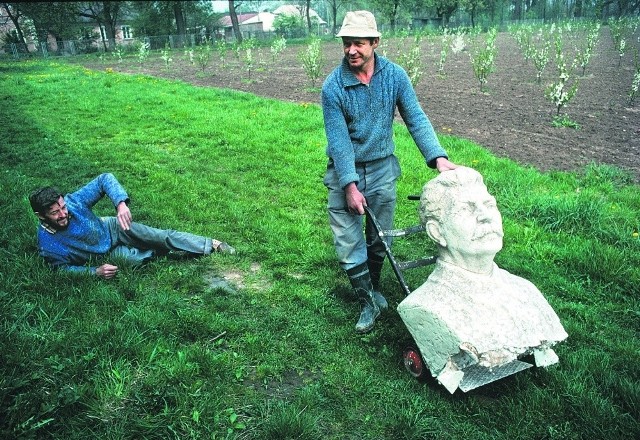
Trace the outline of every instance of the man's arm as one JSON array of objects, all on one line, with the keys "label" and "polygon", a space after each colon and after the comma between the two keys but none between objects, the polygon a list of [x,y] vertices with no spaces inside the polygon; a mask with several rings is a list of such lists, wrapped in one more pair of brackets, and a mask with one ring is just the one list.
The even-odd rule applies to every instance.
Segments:
[{"label": "man's arm", "polygon": [[[447,153],[441,146],[439,140],[431,123],[421,106],[408,76],[403,69],[399,68],[396,72],[396,79],[398,82],[398,100],[397,104],[399,112],[407,127],[413,139],[429,167],[436,168],[440,171],[445,171],[438,168],[438,159],[448,159]],[[449,162],[449,164],[455,167],[455,164]]]},{"label": "man's arm", "polygon": [[118,271],[118,267],[110,264],[105,264],[95,267],[96,266],[76,265],[72,264],[67,258],[57,254],[41,250],[41,255],[49,266],[53,269],[72,273],[83,274],[92,274],[105,279],[109,279],[114,277]]},{"label": "man's arm", "polygon": [[331,158],[337,174],[340,187],[345,188],[350,182],[359,182],[359,177],[355,169],[355,154],[351,140],[345,116],[341,107],[339,95],[339,85],[335,83],[335,80],[328,79],[323,86],[322,91],[322,106],[325,132],[327,140],[327,155]]},{"label": "man's arm", "polygon": [[118,222],[123,230],[129,230],[132,222],[132,215],[127,205],[130,197],[112,173],[103,173],[76,192],[70,195],[75,201],[90,207],[94,206],[100,199],[106,195],[112,202],[116,209]]},{"label": "man's arm", "polygon": [[71,194],[76,201],[90,207],[94,206],[100,199],[106,195],[112,202],[116,210],[121,202],[128,203],[130,198],[127,193],[112,173],[103,173],[97,177],[80,189]]}]

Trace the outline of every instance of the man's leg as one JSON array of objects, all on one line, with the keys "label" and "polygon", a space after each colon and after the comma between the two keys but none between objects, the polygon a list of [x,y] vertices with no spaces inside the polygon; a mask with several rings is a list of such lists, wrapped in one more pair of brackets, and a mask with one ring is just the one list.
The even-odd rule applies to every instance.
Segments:
[{"label": "man's leg", "polygon": [[330,226],[333,232],[334,242],[339,264],[346,273],[352,286],[355,295],[361,303],[361,313],[355,328],[357,332],[361,333],[369,331],[373,328],[376,319],[381,312],[373,300],[373,290],[366,263],[366,244],[363,232],[362,216],[349,214],[347,207],[345,193],[338,183],[338,179],[333,167],[328,167],[324,182],[328,189],[328,213]]},{"label": "man's leg", "polygon": [[[387,303],[383,296],[373,289],[372,282],[367,264],[367,244],[363,233],[362,216],[350,214],[347,209],[345,194],[342,188],[338,186],[336,172],[330,167],[327,171],[324,182],[329,191],[328,201],[329,221],[334,237],[334,241],[339,263],[348,276],[354,292],[361,303],[361,314],[356,326],[356,331],[361,333],[370,331],[380,313],[380,309],[386,310]],[[365,195],[369,179],[366,166],[357,167],[360,178],[358,189]],[[383,175],[385,170],[379,170],[378,174]],[[373,169],[381,168],[374,165]],[[384,256],[384,247],[381,248]]]},{"label": "man's leg", "polygon": [[348,276],[354,293],[361,305],[361,313],[355,328],[357,333],[364,333],[369,331],[373,328],[376,318],[380,315],[380,310],[373,297],[374,293],[366,262],[366,245],[362,228],[362,216],[348,213],[344,202],[344,192],[340,197],[339,192],[330,191],[329,219],[334,236],[334,243],[340,264]]},{"label": "man's leg", "polygon": [[129,264],[133,266],[137,266],[147,262],[152,259],[155,255],[154,250],[143,250],[128,246],[120,245],[112,249],[109,253],[110,257],[122,258]]},{"label": "man's leg", "polygon": [[122,230],[115,217],[110,217],[102,220],[108,223],[112,239],[112,246],[122,246],[164,253],[171,251],[185,252],[196,255],[207,255],[213,252],[213,243],[212,239],[189,233],[172,230],[164,230],[151,227],[136,222],[132,223],[131,228],[127,231]]},{"label": "man's leg", "polygon": [[373,287],[371,281],[368,268],[365,262],[346,271],[348,276],[353,290],[361,305],[361,311],[359,319],[355,327],[356,332],[361,333],[365,333],[370,331],[374,328],[375,321],[381,312],[380,308],[375,300]]},{"label": "man's leg", "polygon": [[[398,161],[394,155],[384,159],[368,165],[366,174],[367,184],[363,191],[369,207],[375,216],[382,230],[388,230],[393,228],[396,203],[396,182],[401,173]],[[388,303],[380,291],[380,278],[386,254],[385,245],[377,233],[371,222],[367,221],[365,229],[367,252],[367,265],[370,275],[374,292],[374,299],[382,311],[388,309]],[[384,238],[389,248],[392,243],[391,237]]]}]

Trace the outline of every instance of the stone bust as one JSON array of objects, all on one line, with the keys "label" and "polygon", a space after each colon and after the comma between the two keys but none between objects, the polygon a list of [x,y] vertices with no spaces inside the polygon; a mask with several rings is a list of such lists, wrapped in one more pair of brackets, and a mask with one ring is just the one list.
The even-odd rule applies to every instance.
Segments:
[{"label": "stone bust", "polygon": [[533,354],[538,366],[547,366],[559,361],[550,346],[568,337],[558,317],[539,290],[530,282],[499,268],[494,262],[495,255],[502,249],[503,241],[502,219],[494,197],[490,195],[480,174],[471,168],[460,167],[454,170],[443,172],[424,186],[421,196],[419,213],[421,222],[430,238],[437,246],[438,258],[433,271],[425,283],[405,298],[398,306],[398,312],[412,335],[432,375],[453,393],[463,379],[465,367],[475,364],[489,368],[504,365],[524,355]]}]

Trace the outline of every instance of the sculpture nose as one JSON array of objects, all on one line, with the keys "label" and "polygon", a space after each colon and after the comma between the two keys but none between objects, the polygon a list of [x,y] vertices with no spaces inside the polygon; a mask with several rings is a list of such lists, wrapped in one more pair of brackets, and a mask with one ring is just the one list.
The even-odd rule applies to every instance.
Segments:
[{"label": "sculpture nose", "polygon": [[491,210],[487,207],[483,205],[479,205],[477,208],[478,215],[477,216],[477,220],[480,222],[490,222],[492,219]]}]

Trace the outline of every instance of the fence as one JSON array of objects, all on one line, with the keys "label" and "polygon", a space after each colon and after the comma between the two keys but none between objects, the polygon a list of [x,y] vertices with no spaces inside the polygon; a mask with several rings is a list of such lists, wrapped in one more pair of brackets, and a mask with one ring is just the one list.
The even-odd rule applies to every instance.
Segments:
[{"label": "fence", "polygon": [[[47,58],[53,56],[72,56],[84,54],[101,53],[112,50],[116,47],[121,47],[126,52],[132,52],[137,50],[141,44],[148,44],[149,50],[160,50],[165,48],[176,49],[192,48],[200,45],[207,41],[227,40],[227,42],[234,41],[233,35],[214,34],[208,38],[203,34],[189,34],[185,35],[175,35],[153,36],[135,38],[118,41],[111,45],[109,41],[85,40],[76,40],[32,43],[28,46],[24,44],[10,43],[0,48],[0,57],[7,54],[15,59],[34,57]],[[243,39],[256,39],[262,41],[270,41],[280,36],[274,32],[256,31],[243,31]],[[295,32],[285,35],[285,38],[298,38],[307,36],[302,32]]]},{"label": "fence", "polygon": [[[15,59],[30,57],[36,57],[47,58],[51,56],[73,56],[82,54],[99,53],[109,50],[113,45],[105,41],[67,40],[69,41],[43,42],[32,44],[28,47],[24,44],[14,43],[10,43],[6,45],[0,50],[0,54],[9,54]],[[187,35],[173,35],[144,37],[116,42],[115,46],[123,47],[127,51],[133,51],[138,49],[141,44],[145,43],[149,45],[149,50],[158,50],[167,47],[174,49],[192,47],[204,43],[204,37],[199,35],[191,34]]]}]

